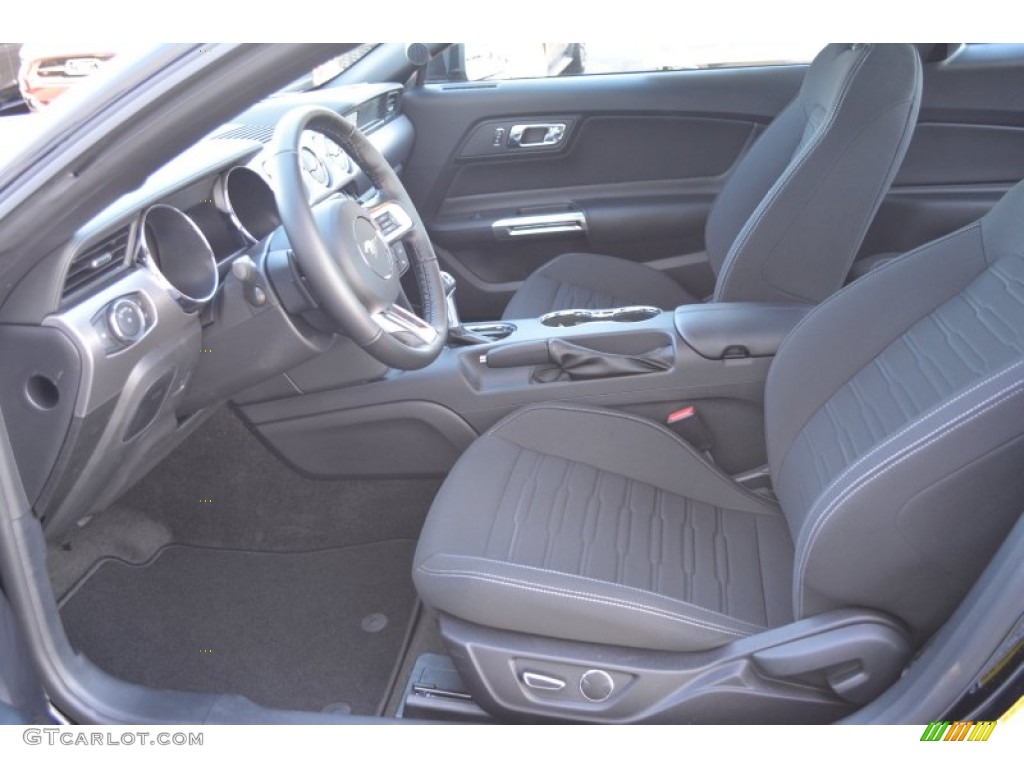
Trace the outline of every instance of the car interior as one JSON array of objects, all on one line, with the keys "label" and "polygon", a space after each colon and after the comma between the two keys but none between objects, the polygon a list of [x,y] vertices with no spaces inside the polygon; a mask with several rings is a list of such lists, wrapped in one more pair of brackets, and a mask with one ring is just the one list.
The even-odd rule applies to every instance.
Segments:
[{"label": "car interior", "polygon": [[[158,146],[142,181],[83,218],[15,280],[0,271],[0,454],[10,456],[25,511],[0,525],[0,648],[32,663],[0,677],[0,722],[34,710],[66,722],[361,722],[766,723],[917,722],[923,712],[945,713],[968,690],[1014,685],[1006,659],[1019,615],[993,609],[1024,544],[1024,44],[829,44],[810,62],[588,75],[594,51],[572,43],[570,65],[545,78],[465,80],[453,44],[349,45],[341,72],[320,84],[269,89],[181,152]],[[954,658],[964,679],[943,677]]]}]

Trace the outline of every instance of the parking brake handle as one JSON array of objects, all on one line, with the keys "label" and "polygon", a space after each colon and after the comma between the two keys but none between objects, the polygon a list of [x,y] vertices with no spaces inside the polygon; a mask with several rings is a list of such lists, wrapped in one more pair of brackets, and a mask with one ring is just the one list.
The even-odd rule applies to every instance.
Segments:
[{"label": "parking brake handle", "polygon": [[596,379],[656,372],[669,369],[674,361],[672,345],[665,345],[640,354],[631,355],[603,352],[559,339],[552,339],[505,345],[489,351],[482,359],[491,368],[539,366],[531,375],[531,380],[537,383],[547,383],[562,380],[577,380]]},{"label": "parking brake handle", "polygon": [[540,340],[502,345],[489,351],[481,357],[481,362],[485,362],[488,367],[498,368],[525,367],[551,363],[547,340]]}]

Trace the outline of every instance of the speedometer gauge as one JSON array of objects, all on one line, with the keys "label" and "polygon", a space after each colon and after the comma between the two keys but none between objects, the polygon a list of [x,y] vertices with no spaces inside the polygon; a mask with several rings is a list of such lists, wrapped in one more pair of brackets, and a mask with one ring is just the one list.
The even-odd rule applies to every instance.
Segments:
[{"label": "speedometer gauge", "polygon": [[271,233],[280,225],[276,199],[270,186],[260,174],[249,168],[240,166],[231,169],[219,179],[214,189],[214,202],[219,209],[228,215],[234,225],[246,237],[253,242],[258,242]]}]

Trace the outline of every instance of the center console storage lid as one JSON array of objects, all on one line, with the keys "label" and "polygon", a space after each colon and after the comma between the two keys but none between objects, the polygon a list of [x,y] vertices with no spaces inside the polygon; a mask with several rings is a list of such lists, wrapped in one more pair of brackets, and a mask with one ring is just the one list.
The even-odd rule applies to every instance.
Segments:
[{"label": "center console storage lid", "polygon": [[806,314],[813,309],[813,305],[739,302],[683,305],[675,310],[674,319],[675,327],[682,338],[692,349],[705,358],[713,359],[772,356],[776,353],[783,339]]}]

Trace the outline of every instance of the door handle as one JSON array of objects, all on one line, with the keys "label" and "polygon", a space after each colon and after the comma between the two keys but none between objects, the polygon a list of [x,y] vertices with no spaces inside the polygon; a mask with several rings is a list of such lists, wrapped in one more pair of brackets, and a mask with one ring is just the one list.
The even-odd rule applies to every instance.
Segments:
[{"label": "door handle", "polygon": [[510,148],[549,147],[559,146],[566,134],[566,123],[538,123],[536,124],[521,124],[513,125],[510,129],[507,142]]},{"label": "door handle", "polygon": [[496,238],[501,239],[511,239],[523,237],[585,233],[587,229],[587,223],[585,215],[582,211],[565,211],[551,214],[529,215],[522,215],[497,220],[492,223],[492,229]]}]

